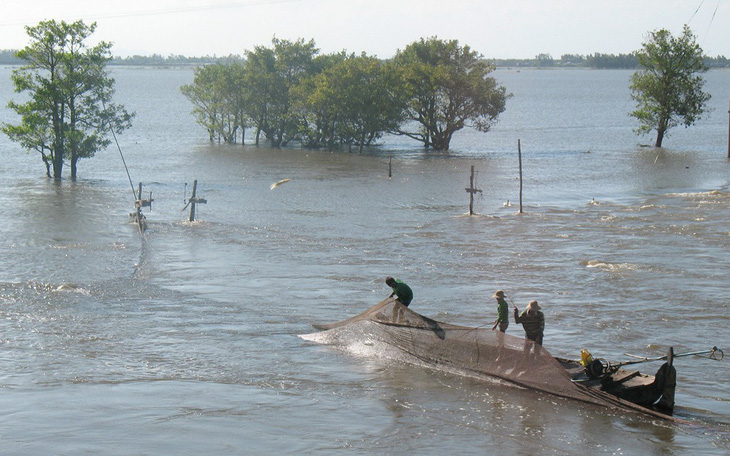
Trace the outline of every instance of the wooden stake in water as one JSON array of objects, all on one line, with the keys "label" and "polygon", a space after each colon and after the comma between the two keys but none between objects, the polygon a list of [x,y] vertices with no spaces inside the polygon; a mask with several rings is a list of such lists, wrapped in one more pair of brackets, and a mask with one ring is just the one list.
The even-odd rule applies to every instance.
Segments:
[{"label": "wooden stake in water", "polygon": [[523,201],[522,197],[523,191],[522,166],[521,147],[519,138],[518,141],[518,151],[519,173],[519,214],[523,213]]},{"label": "wooden stake in water", "polygon": [[197,190],[197,180],[194,180],[191,198],[188,200],[188,204],[191,206],[190,213],[189,221],[191,222],[195,221],[196,204],[203,204],[207,203],[207,200],[200,198],[196,196]]},{"label": "wooden stake in water", "polygon": [[392,156],[389,156],[389,168],[388,177],[391,178],[392,176]]},{"label": "wooden stake in water", "polygon": [[139,186],[139,190],[135,194],[135,212],[130,214],[133,222],[137,224],[140,232],[142,235],[146,230],[146,219],[142,212],[142,207],[149,207],[151,211],[153,199],[152,198],[152,192],[150,192],[148,199],[142,199],[142,184],[140,181]]},{"label": "wooden stake in water", "polygon": [[470,183],[470,187],[465,189],[470,195],[469,212],[469,216],[473,215],[473,204],[474,194],[478,192],[481,194],[482,190],[474,188],[474,167],[472,164],[471,168]]}]

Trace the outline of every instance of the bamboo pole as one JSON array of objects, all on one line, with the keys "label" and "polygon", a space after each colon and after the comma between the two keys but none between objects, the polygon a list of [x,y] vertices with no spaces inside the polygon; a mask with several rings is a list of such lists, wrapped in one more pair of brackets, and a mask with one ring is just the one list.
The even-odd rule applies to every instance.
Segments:
[{"label": "bamboo pole", "polygon": [[135,212],[133,218],[134,222],[137,224],[140,234],[143,235],[146,230],[146,219],[142,212],[143,202],[141,195],[142,193],[142,184],[143,183],[139,182],[138,190],[136,195],[135,206]]},{"label": "bamboo pole", "polygon": [[473,204],[474,194],[478,192],[482,192],[482,190],[474,188],[474,165],[472,165],[471,167],[470,182],[470,187],[465,189],[470,196],[469,209],[469,214],[470,216],[474,214],[473,209]]},{"label": "bamboo pole", "polygon": [[470,183],[470,189],[469,193],[470,195],[469,212],[469,216],[473,215],[473,209],[474,187],[474,165],[471,166]]},{"label": "bamboo pole", "polygon": [[523,186],[522,165],[521,146],[520,139],[518,139],[518,151],[519,173],[519,212],[517,213],[523,214]]},{"label": "bamboo pole", "polygon": [[191,208],[189,220],[190,222],[194,222],[195,220],[196,195],[197,185],[197,180],[194,180],[192,191],[192,195],[190,200],[191,204]]}]

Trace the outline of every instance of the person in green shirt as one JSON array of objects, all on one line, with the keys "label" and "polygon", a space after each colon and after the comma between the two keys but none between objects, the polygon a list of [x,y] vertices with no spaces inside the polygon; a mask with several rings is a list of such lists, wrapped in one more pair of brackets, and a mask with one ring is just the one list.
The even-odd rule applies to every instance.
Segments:
[{"label": "person in green shirt", "polygon": [[493,297],[497,299],[497,308],[498,318],[496,319],[492,330],[494,330],[498,327],[501,332],[505,332],[509,325],[508,305],[505,299],[505,295],[503,290],[497,290]]},{"label": "person in green shirt", "polygon": [[405,283],[400,280],[388,276],[385,281],[387,285],[391,287],[393,291],[389,297],[397,296],[397,301],[408,307],[411,302],[413,298],[413,293],[410,287]]}]

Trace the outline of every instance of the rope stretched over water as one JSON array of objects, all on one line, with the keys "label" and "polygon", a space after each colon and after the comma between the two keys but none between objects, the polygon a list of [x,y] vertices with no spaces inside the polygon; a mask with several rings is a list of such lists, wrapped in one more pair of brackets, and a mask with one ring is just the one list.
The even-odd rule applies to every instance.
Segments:
[{"label": "rope stretched over water", "polygon": [[[126,173],[128,178],[135,202],[139,199],[141,199],[141,195],[138,196],[131,178],[131,176],[120,146],[115,133],[111,125],[109,128],[121,157]],[[105,111],[107,110],[104,100],[102,100],[102,105]]]},{"label": "rope stretched over water", "polygon": [[117,140],[116,135],[111,127],[110,129],[112,135],[117,146],[119,152],[130,184],[133,194],[134,200],[136,201],[141,198],[141,194],[139,198],[135,189],[124,157],[120,146]]}]

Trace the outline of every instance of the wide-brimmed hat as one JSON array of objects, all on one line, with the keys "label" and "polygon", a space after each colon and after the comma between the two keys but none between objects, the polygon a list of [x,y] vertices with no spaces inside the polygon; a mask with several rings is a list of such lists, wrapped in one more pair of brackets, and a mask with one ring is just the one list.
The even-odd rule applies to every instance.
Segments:
[{"label": "wide-brimmed hat", "polygon": [[505,298],[504,297],[505,295],[503,291],[501,290],[497,290],[499,291],[496,291],[493,297]]},{"label": "wide-brimmed hat", "polygon": [[541,310],[541,307],[536,300],[534,300],[530,302],[528,306],[528,309],[537,310]]}]

